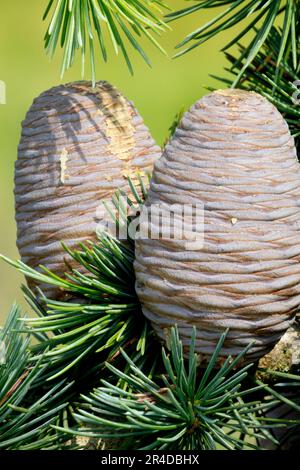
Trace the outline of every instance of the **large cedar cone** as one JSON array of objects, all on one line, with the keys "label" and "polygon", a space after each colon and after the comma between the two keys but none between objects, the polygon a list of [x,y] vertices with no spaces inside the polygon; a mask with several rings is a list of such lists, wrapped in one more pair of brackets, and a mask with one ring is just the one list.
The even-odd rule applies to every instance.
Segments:
[{"label": "large cedar cone", "polygon": [[[34,268],[42,264],[60,276],[67,270],[63,259],[68,259],[61,245],[62,240],[71,248],[88,239],[95,240],[95,229],[105,216],[102,201],[110,198],[118,188],[128,192],[129,186],[125,177],[139,171],[151,172],[154,162],[160,155],[160,149],[155,143],[134,106],[112,86],[106,82],[98,82],[94,89],[89,82],[77,82],[55,87],[41,94],[33,103],[27,114],[22,126],[22,133],[15,170],[15,198],[18,235],[17,243],[23,262]],[[57,288],[42,286],[46,293],[54,298],[60,295]]]},{"label": "large cedar cone", "polygon": [[197,328],[196,348],[204,360],[211,356],[222,331],[230,328],[221,356],[236,355],[254,339],[255,343],[248,354],[248,360],[255,360],[269,351],[293,321],[300,299],[300,170],[293,139],[283,118],[273,105],[256,93],[237,90],[221,90],[212,93],[198,101],[184,116],[172,139],[167,145],[161,158],[156,162],[146,207],[156,204],[204,203],[204,244],[201,249],[185,250],[187,240],[161,239],[137,239],[135,268],[137,280],[136,287],[144,312],[161,338],[165,338],[170,326],[177,324],[184,346],[188,349],[193,325]]}]

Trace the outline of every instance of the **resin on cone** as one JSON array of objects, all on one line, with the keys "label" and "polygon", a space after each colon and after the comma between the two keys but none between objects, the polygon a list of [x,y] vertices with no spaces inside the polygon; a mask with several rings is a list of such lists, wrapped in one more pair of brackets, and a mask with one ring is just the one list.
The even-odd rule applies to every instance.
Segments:
[{"label": "resin on cone", "polygon": [[255,360],[269,351],[293,321],[300,302],[300,169],[293,140],[285,120],[272,104],[256,93],[237,90],[218,90],[197,101],[184,116],[175,133],[165,148],[162,157],[156,162],[146,205],[148,209],[154,204],[204,204],[204,235],[202,248],[187,249],[187,239],[169,239],[161,237],[161,226],[152,225],[160,237],[136,240],[136,288],[145,315],[151,322],[159,337],[165,339],[171,326],[177,323],[182,341],[187,351],[193,326],[197,329],[197,350],[205,361],[211,356],[222,332],[229,327],[229,332],[222,351],[223,358],[230,354],[235,356],[253,340],[253,345],[248,353],[247,360]]},{"label": "resin on cone", "polygon": [[[118,188],[129,192],[127,176],[134,176],[138,171],[142,174],[152,171],[154,161],[160,156],[160,149],[155,143],[134,106],[115,88],[108,83],[101,81],[93,88],[90,82],[77,82],[55,87],[43,93],[35,99],[22,125],[22,132],[15,169],[15,201],[18,236],[17,243],[22,261],[34,268],[42,265],[62,276],[67,269],[63,259],[69,259],[61,245],[62,240],[69,248],[75,248],[81,241],[97,239],[95,231],[107,216],[102,204],[103,200],[109,200]],[[56,298],[60,293],[53,287],[42,286],[48,295]]]}]

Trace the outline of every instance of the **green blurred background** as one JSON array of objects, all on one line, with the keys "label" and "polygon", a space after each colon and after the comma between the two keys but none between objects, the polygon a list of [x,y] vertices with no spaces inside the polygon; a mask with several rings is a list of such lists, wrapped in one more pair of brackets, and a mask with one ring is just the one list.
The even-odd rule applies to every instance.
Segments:
[{"label": "green blurred background", "polygon": [[[81,79],[80,61],[60,80],[60,53],[51,62],[43,50],[43,38],[47,23],[42,22],[42,16],[48,0],[32,0],[13,2],[0,0],[1,9],[0,30],[0,79],[6,83],[6,105],[0,105],[0,190],[1,197],[0,216],[0,252],[13,259],[18,258],[16,243],[16,228],[14,218],[13,176],[21,123],[35,96],[58,83]],[[106,79],[115,85],[129,98],[134,102],[157,142],[161,145],[168,134],[168,129],[175,115],[182,106],[187,107],[206,93],[204,86],[217,84],[208,74],[221,75],[225,62],[223,54],[219,51],[229,37],[233,37],[234,31],[221,35],[185,56],[175,60],[170,58],[174,53],[174,46],[189,32],[211,16],[211,13],[201,12],[171,25],[173,30],[165,34],[160,42],[170,55],[166,58],[146,41],[142,42],[152,60],[153,66],[151,70],[135,53],[131,54],[135,72],[133,78],[129,73],[121,57],[117,57],[111,49],[108,63],[104,64],[100,59],[97,66],[97,80]],[[0,324],[2,324],[14,299],[25,306],[20,291],[20,285],[23,279],[14,269],[0,261]],[[184,0],[174,0],[167,2],[177,9],[187,5]],[[89,78],[89,69],[87,65],[85,78]]]}]

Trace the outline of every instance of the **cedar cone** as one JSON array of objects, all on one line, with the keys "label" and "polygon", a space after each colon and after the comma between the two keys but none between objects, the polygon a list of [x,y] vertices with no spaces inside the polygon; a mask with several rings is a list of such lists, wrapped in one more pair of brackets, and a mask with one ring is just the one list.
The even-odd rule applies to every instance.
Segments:
[{"label": "cedar cone", "polygon": [[[165,339],[170,327],[176,323],[186,352],[190,343],[192,327],[197,329],[196,349],[205,362],[212,354],[221,333],[229,327],[229,331],[221,353],[221,361],[230,354],[235,356],[252,341],[256,341],[247,355],[247,361],[255,360],[270,351],[292,322],[300,302],[300,170],[293,139],[284,119],[272,104],[256,93],[232,89],[215,91],[196,102],[184,116],[175,133],[165,148],[162,156],[155,164],[146,206],[190,203],[194,205],[202,202],[204,209],[204,240],[202,248],[186,249],[188,240],[164,239],[160,236],[155,239],[137,239],[135,267],[137,281],[136,288],[145,316],[149,319],[160,338]],[[161,235],[161,227],[151,220],[152,226]]]},{"label": "cedar cone", "polygon": [[[17,243],[22,261],[34,268],[43,265],[62,277],[66,269],[64,260],[69,259],[61,245],[61,241],[65,241],[69,248],[75,248],[79,242],[96,239],[95,229],[97,225],[106,215],[101,201],[111,198],[118,188],[130,192],[126,177],[137,172],[151,172],[154,162],[160,154],[160,148],[156,145],[142,119],[132,104],[107,82],[97,82],[95,88],[88,82],[81,81],[55,87],[43,93],[35,99],[22,125],[22,133],[18,151],[18,159],[15,166],[15,199],[17,230]],[[44,292],[53,298],[61,297],[57,288],[43,285]]]}]

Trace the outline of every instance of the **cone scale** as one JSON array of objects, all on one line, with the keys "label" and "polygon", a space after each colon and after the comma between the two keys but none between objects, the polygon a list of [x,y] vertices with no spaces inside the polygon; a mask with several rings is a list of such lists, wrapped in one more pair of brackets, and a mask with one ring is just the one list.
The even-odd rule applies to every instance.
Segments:
[{"label": "cone scale", "polygon": [[[117,189],[129,190],[127,176],[132,176],[137,172],[151,172],[154,162],[160,155],[160,148],[156,145],[142,119],[132,104],[115,88],[106,82],[97,82],[94,89],[89,82],[76,82],[55,87],[43,93],[35,99],[22,125],[22,133],[18,151],[18,159],[15,166],[15,198],[17,229],[18,229],[17,242],[22,261],[34,268],[43,265],[62,277],[66,269],[64,261],[69,259],[61,245],[62,240],[70,248],[75,248],[82,241],[96,239],[96,227],[105,219],[105,211],[102,202],[110,199]],[[54,287],[42,286],[47,294],[54,298],[60,295]]]},{"label": "cone scale", "polygon": [[144,313],[161,339],[166,339],[170,327],[177,323],[184,346],[188,351],[193,325],[197,330],[196,349],[204,361],[212,355],[221,333],[230,328],[222,350],[222,357],[235,356],[253,340],[253,345],[248,353],[247,360],[256,360],[270,350],[293,321],[300,302],[300,170],[293,139],[283,118],[273,105],[256,93],[237,90],[218,90],[197,101],[184,116],[174,135],[166,146],[162,156],[155,165],[146,207],[156,204],[191,204],[202,203],[204,208],[204,241],[202,249],[186,250],[186,240],[164,239],[160,237],[137,240],[135,266],[137,291]]}]

